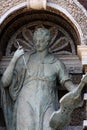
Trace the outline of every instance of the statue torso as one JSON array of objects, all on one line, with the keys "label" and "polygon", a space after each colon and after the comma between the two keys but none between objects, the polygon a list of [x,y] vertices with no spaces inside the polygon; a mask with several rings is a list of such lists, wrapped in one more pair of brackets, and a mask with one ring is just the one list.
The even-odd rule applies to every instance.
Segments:
[{"label": "statue torso", "polygon": [[27,69],[25,78],[22,89],[20,93],[20,96],[18,96],[22,98],[26,101],[30,103],[34,110],[35,108],[38,112],[39,109],[43,109],[41,107],[42,105],[44,109],[40,111],[42,111],[42,112],[49,107],[49,105],[53,104],[55,109],[55,106],[57,103],[58,98],[57,100],[58,95],[57,97],[56,82],[57,73],[58,69],[57,71],[55,64],[56,60],[54,60],[54,57],[50,55],[47,57],[43,60],[44,61],[39,60],[38,61],[36,57],[31,56],[28,64],[27,65]]}]

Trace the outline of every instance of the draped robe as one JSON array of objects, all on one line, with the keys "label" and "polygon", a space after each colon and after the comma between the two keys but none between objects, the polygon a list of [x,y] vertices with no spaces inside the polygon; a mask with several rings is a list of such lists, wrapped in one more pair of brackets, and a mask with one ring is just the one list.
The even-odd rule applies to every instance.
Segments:
[{"label": "draped robe", "polygon": [[60,84],[63,85],[65,81],[70,80],[65,68],[64,64],[54,57],[53,55],[49,54],[49,55],[45,57],[43,61],[39,61],[34,55],[33,57],[34,54],[31,55],[25,54],[25,59],[27,63],[27,69],[26,69],[23,61],[23,57],[21,56],[17,62],[14,69],[13,74],[12,81],[10,85],[6,88],[3,88],[3,83],[2,86],[1,90],[2,94],[2,107],[4,112],[7,129],[8,130],[53,130],[49,125],[49,120],[51,115],[54,111],[58,110],[58,95],[57,90],[58,86],[56,83],[57,79]]}]

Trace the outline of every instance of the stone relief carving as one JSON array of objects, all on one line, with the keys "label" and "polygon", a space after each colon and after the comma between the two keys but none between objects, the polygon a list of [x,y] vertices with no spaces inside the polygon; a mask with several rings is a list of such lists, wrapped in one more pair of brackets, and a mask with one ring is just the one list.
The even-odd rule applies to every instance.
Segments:
[{"label": "stone relief carving", "polygon": [[[59,54],[72,55],[76,54],[75,46],[73,41],[69,34],[62,28],[59,26],[52,25],[52,24],[48,22],[44,22],[44,24],[40,26],[47,26],[51,32],[53,36],[53,37],[50,42],[49,47],[49,52],[56,54]],[[14,51],[18,48],[17,44],[17,40],[25,49],[25,51],[33,50],[35,49],[34,46],[32,38],[34,29],[37,27],[39,27],[37,26],[43,23],[39,22],[35,23],[37,22],[30,24],[26,25],[17,31],[12,37],[9,41],[6,51],[6,56],[8,56],[13,55]]]},{"label": "stone relief carving", "polygon": [[[60,6],[69,12],[71,15],[77,22],[80,26],[81,27],[83,40],[82,42],[84,42],[81,44],[87,44],[87,24],[84,23],[87,23],[87,12],[83,6],[76,0],[61,0],[63,1],[59,0],[48,0],[48,2],[50,2],[55,3],[55,4]],[[14,0],[11,2],[13,3],[8,6],[8,5],[9,0],[7,2],[7,4],[5,0],[5,3],[6,5],[4,6],[7,6],[8,7],[4,10],[3,11],[4,5],[3,3],[1,0],[0,5],[1,8],[0,11],[1,16],[9,9],[13,7],[15,6],[13,5],[17,5],[26,1],[22,0],[20,1]]]},{"label": "stone relief carving", "polygon": [[52,2],[56,4],[61,6],[61,7],[65,9],[70,13],[80,26],[82,30],[83,39],[84,39],[82,44],[87,44],[87,23],[86,25],[87,21],[87,12],[83,6],[76,0],[65,0],[67,1],[63,0],[62,1],[60,0],[49,0],[49,2]]}]

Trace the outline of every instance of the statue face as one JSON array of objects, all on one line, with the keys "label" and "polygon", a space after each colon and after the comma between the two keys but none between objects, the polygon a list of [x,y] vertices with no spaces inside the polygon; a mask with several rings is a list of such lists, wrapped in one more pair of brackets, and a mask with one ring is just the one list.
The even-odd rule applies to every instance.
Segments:
[{"label": "statue face", "polygon": [[35,45],[37,51],[41,51],[45,50],[48,46],[50,37],[50,34],[48,30],[46,29],[40,28],[34,33],[34,37],[33,37]]},{"label": "statue face", "polygon": [[43,37],[37,37],[36,40],[35,46],[37,51],[42,51],[47,48],[48,44],[48,41],[46,37],[42,36]]}]

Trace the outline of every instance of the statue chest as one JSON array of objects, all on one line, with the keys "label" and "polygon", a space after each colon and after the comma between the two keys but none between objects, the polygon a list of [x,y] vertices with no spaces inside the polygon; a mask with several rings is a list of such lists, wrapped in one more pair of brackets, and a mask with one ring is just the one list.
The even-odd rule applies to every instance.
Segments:
[{"label": "statue chest", "polygon": [[33,62],[31,62],[28,64],[28,68],[26,73],[26,77],[35,78],[41,79],[44,80],[52,81],[56,80],[57,72],[57,71],[54,64],[45,63],[47,64],[39,62],[37,62],[31,61]]}]

